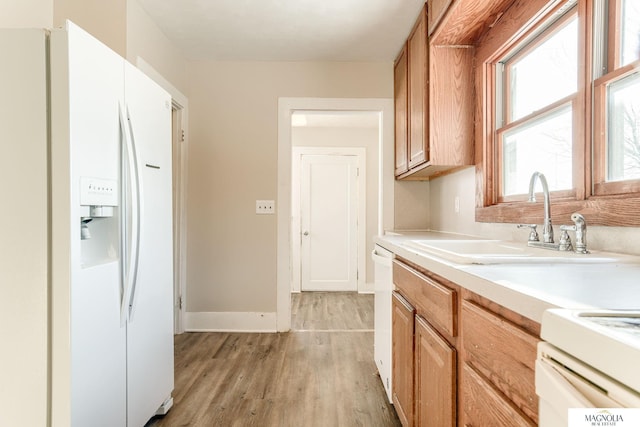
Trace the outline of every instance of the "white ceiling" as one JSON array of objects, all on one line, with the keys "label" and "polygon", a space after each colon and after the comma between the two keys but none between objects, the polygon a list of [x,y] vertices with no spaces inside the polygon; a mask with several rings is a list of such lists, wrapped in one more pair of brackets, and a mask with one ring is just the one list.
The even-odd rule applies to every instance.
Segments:
[{"label": "white ceiling", "polygon": [[187,58],[195,60],[264,61],[392,61],[399,51],[425,0],[137,0],[170,40],[174,42]]}]

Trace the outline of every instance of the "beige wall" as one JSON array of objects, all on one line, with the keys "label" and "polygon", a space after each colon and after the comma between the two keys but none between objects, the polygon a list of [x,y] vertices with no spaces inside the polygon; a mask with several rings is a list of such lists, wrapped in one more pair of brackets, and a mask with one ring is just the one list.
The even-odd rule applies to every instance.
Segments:
[{"label": "beige wall", "polygon": [[371,128],[329,128],[297,127],[292,129],[291,139],[292,146],[315,147],[364,147],[366,151],[366,245],[365,253],[366,265],[365,283],[373,283],[373,262],[370,256],[370,252],[373,247],[373,237],[378,234],[378,213],[379,147],[379,131],[377,127]]},{"label": "beige wall", "polygon": [[45,426],[47,421],[48,317],[48,244],[49,226],[48,222],[46,73],[45,34],[43,30],[0,30],[0,56],[3,62],[0,81],[0,127],[3,131],[0,160],[0,191],[3,207],[0,211],[0,300],[3,304],[0,314],[0,336],[3,340],[0,355],[0,426]]},{"label": "beige wall", "polygon": [[0,28],[48,28],[52,26],[53,22],[53,0],[0,0]]},{"label": "beige wall", "polygon": [[[431,228],[435,230],[453,232],[473,235],[484,237],[526,242],[529,232],[525,229],[517,229],[515,224],[501,224],[479,223],[475,222],[475,168],[469,168],[453,174],[444,176],[431,181],[430,206],[431,204]],[[589,249],[626,253],[640,255],[640,228],[634,227],[616,227],[588,226],[587,241]],[[460,198],[460,213],[456,214],[454,208],[454,198],[457,194]],[[550,207],[553,219],[553,201]],[[588,225],[589,219],[587,215],[586,220]]]},{"label": "beige wall", "polygon": [[126,60],[139,67],[138,58],[142,59],[185,96],[187,96],[187,63],[183,55],[158,27],[136,0],[127,0]]},{"label": "beige wall", "polygon": [[190,125],[188,186],[188,235],[187,312],[276,312],[276,215],[255,215],[255,199],[277,199],[277,111],[279,97],[378,98],[390,98],[393,94],[392,63],[287,63],[265,62],[192,62],[189,67]]},{"label": "beige wall", "polygon": [[394,228],[397,230],[425,230],[430,228],[430,181],[395,181],[394,186]]},{"label": "beige wall", "polygon": [[127,19],[127,0],[53,0],[54,8],[53,21],[55,28],[63,25],[65,20],[69,19],[122,56],[126,57]]}]

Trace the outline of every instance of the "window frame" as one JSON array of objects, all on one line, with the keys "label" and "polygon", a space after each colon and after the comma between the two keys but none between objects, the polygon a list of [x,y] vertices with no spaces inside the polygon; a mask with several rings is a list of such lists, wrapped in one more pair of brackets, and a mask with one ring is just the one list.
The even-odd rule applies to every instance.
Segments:
[{"label": "window frame", "polygon": [[[539,223],[542,217],[542,203],[527,203],[525,197],[517,197],[500,200],[499,183],[501,179],[499,166],[495,111],[496,101],[496,62],[521,41],[532,34],[551,16],[570,3],[577,3],[578,23],[578,56],[579,64],[578,91],[573,112],[580,118],[574,124],[574,192],[552,192],[552,215],[555,223],[570,223],[570,214],[580,211],[591,225],[628,226],[640,226],[640,187],[626,186],[623,193],[594,193],[596,178],[600,170],[599,162],[603,159],[601,147],[593,136],[602,109],[595,110],[597,92],[601,91],[607,76],[612,78],[616,74],[609,74],[594,81],[594,0],[579,0],[575,2],[540,0],[514,3],[476,45],[476,89],[478,96],[476,110],[476,174],[477,180],[476,221],[499,223]],[[607,65],[612,61],[619,61],[618,49],[612,49],[610,45],[614,42],[609,35],[607,39]],[[609,14],[609,21],[619,14],[621,0],[615,0],[613,9]],[[616,26],[609,23],[606,34],[615,33]],[[635,63],[628,65],[622,73],[640,65]]]},{"label": "window frame", "polygon": [[640,179],[615,181],[607,182],[607,161],[608,157],[607,150],[608,87],[613,84],[631,75],[640,72],[640,60],[621,67],[622,23],[622,0],[609,1],[609,7],[607,23],[607,38],[605,42],[607,51],[606,62],[607,66],[605,74],[594,81],[594,101],[593,106],[594,128],[594,152],[593,195],[598,196],[621,195],[634,195],[640,198]]}]

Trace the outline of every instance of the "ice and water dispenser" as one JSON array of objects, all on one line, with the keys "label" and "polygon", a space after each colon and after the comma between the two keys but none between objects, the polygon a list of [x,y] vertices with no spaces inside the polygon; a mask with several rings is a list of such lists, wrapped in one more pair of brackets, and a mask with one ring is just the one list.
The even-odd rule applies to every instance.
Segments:
[{"label": "ice and water dispenser", "polygon": [[117,260],[118,256],[119,232],[118,204],[119,200],[119,186],[117,180],[86,177],[80,177],[80,232],[82,259],[82,266],[87,267]]}]

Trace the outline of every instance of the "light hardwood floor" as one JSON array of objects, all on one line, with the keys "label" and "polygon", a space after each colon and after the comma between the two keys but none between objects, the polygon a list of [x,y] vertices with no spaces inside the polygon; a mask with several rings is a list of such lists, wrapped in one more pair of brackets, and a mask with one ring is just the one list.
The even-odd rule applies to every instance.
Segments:
[{"label": "light hardwood floor", "polygon": [[174,406],[165,417],[152,420],[147,427],[184,426],[288,426],[303,427],[400,426],[399,420],[387,400],[373,360],[373,296],[350,293],[302,293],[292,297],[292,333],[187,333],[175,336],[175,375]]}]

